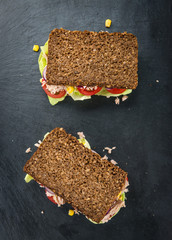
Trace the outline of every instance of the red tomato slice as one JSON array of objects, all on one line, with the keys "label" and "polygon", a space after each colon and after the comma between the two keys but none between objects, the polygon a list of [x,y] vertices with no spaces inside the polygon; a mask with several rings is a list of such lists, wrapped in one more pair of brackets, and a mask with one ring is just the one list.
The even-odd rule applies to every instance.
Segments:
[{"label": "red tomato slice", "polygon": [[123,93],[126,89],[110,88],[112,89],[109,88],[106,88],[107,91],[113,94],[118,94]]},{"label": "red tomato slice", "polygon": [[[53,196],[48,196],[46,195],[49,200],[55,204],[57,204],[54,200]],[[47,193],[47,190],[45,188],[45,193]]]},{"label": "red tomato slice", "polygon": [[54,98],[59,98],[63,97],[66,93],[66,92],[67,91],[63,90],[56,94],[51,94],[46,87],[46,84],[43,83],[46,81],[43,81],[42,87],[46,94],[51,97]]},{"label": "red tomato slice", "polygon": [[98,87],[98,85],[96,90],[89,91],[82,87],[77,87],[78,91],[82,94],[84,95],[91,96],[99,92],[102,88],[103,87]]},{"label": "red tomato slice", "polygon": [[58,204],[53,200],[55,199],[51,196],[52,197],[48,196],[47,198],[52,202],[55,204]]}]

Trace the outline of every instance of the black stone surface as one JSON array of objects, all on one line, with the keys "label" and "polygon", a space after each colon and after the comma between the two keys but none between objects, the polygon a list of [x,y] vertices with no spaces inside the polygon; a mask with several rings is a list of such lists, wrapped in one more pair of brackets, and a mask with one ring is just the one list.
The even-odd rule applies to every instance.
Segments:
[{"label": "black stone surface", "polygon": [[[171,44],[172,35],[170,27],[172,7],[171,1],[149,0],[127,1],[129,0],[83,1],[73,0],[69,1],[13,0],[0,1],[0,140],[0,239],[5,240],[39,240],[56,239],[60,240],[79,239],[83,240],[110,239],[122,240],[163,239],[172,239],[171,182],[172,174],[171,161],[172,149],[171,145],[172,137],[171,119],[172,115],[170,102],[172,89],[170,63],[172,51]],[[70,97],[52,108],[39,84],[40,75],[37,62],[39,53],[32,52],[33,44],[43,45],[52,29],[61,27],[72,30],[91,30],[95,31],[106,30],[104,23],[108,17],[113,21],[109,32],[122,31],[132,32],[138,37],[139,49],[139,87],[130,96],[128,100],[118,106],[114,104],[114,99],[108,99],[101,97],[94,97],[90,100],[82,102],[74,102]],[[47,199],[43,190],[34,182],[27,184],[23,180],[25,175],[22,168],[31,155],[25,153],[26,148],[31,147],[35,151],[34,143],[41,139],[46,132],[51,130],[59,125],[75,136],[77,131],[83,131],[92,147],[103,156],[104,152],[102,151],[105,146],[117,146],[111,155],[129,175],[130,187],[127,196],[127,208],[121,210],[116,217],[108,223],[103,225],[94,225],[82,216],[67,216],[69,206],[59,208]]]}]

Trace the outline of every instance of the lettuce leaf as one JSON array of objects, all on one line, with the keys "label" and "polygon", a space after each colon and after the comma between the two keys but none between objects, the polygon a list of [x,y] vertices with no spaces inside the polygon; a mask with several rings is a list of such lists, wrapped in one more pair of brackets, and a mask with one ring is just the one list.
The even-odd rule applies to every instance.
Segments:
[{"label": "lettuce leaf", "polygon": [[49,132],[47,132],[44,136],[43,141],[49,134]]},{"label": "lettuce leaf", "polygon": [[41,52],[38,59],[39,69],[42,77],[43,71],[44,69],[47,64],[46,60],[43,56],[43,53]]},{"label": "lettuce leaf", "polygon": [[42,45],[41,48],[41,52],[39,56],[38,61],[39,69],[42,77],[43,71],[44,69],[47,64],[47,61],[45,57],[43,56],[48,54],[48,40],[43,47]]},{"label": "lettuce leaf", "polygon": [[45,46],[41,46],[41,50],[45,56],[46,55],[48,54],[48,39],[47,42],[43,45]]},{"label": "lettuce leaf", "polygon": [[91,147],[88,141],[84,138],[80,139],[78,139],[79,142],[83,144],[86,148],[91,149]]},{"label": "lettuce leaf", "polygon": [[91,96],[86,96],[82,94],[75,88],[73,92],[69,94],[72,98],[75,102],[76,101],[81,100],[82,101],[86,99],[91,99]]},{"label": "lettuce leaf", "polygon": [[118,96],[130,94],[132,91],[132,89],[126,89],[123,93],[117,94],[113,94],[109,92],[103,87],[101,91],[94,95],[100,96],[113,97],[118,97]]},{"label": "lettuce leaf", "polygon": [[52,105],[54,105],[61,101],[63,101],[65,99],[66,95],[60,98],[53,98],[47,95],[50,103]]},{"label": "lettuce leaf", "polygon": [[32,180],[34,180],[34,178],[28,174],[27,173],[24,179],[26,183],[28,183]]}]

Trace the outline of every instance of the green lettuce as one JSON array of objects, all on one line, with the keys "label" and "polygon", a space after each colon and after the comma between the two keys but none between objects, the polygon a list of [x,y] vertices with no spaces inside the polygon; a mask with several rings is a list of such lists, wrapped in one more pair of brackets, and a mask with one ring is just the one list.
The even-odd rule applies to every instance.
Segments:
[{"label": "green lettuce", "polygon": [[47,132],[44,136],[43,141],[49,134],[49,132]]},{"label": "green lettuce", "polygon": [[44,55],[48,55],[48,39],[47,42],[43,45],[45,46],[41,46],[41,51],[42,51]]},{"label": "green lettuce", "polygon": [[78,139],[79,142],[83,144],[86,148],[91,149],[91,147],[88,141],[84,138],[80,139]]},{"label": "green lettuce", "polygon": [[113,94],[109,92],[103,87],[102,90],[95,94],[95,95],[99,96],[114,97],[118,97],[118,96],[130,94],[132,91],[132,89],[126,89],[123,93],[117,94]]},{"label": "green lettuce", "polygon": [[75,102],[76,101],[81,100],[81,101],[87,99],[91,99],[91,96],[88,96],[81,94],[75,87],[73,92],[69,94],[72,98]]},{"label": "green lettuce", "polygon": [[42,45],[41,48],[41,52],[38,59],[39,69],[42,77],[43,71],[44,69],[47,64],[47,61],[45,57],[44,56],[48,54],[48,40],[43,47]]},{"label": "green lettuce", "polygon": [[53,98],[47,95],[50,103],[52,105],[54,105],[61,101],[63,101],[65,99],[66,95],[60,98]]},{"label": "green lettuce", "polygon": [[28,183],[32,180],[34,180],[34,178],[28,174],[27,173],[24,179],[26,183]]}]

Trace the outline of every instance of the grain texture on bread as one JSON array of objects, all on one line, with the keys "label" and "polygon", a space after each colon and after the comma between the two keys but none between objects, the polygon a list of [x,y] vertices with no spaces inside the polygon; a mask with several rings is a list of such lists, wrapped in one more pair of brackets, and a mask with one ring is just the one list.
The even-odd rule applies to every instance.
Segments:
[{"label": "grain texture on bread", "polygon": [[64,199],[64,200],[89,218],[96,222],[100,222],[106,214],[109,209],[124,186],[127,175],[127,173],[118,167],[106,160],[101,159],[100,155],[83,146],[75,137],[70,134],[68,134],[61,128],[55,128],[45,139],[37,150],[24,166],[24,171],[33,177],[38,182],[49,188],[56,194]]},{"label": "grain texture on bread", "polygon": [[47,80],[47,84],[53,85],[88,86],[96,86],[114,88],[135,89],[138,84],[138,76],[137,72],[138,68],[138,46],[137,39],[132,33],[116,33],[118,32],[110,33],[106,32],[72,31],[61,29],[55,29],[49,34],[48,49]]}]

